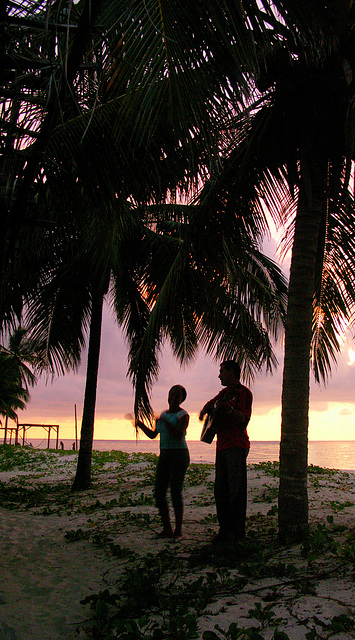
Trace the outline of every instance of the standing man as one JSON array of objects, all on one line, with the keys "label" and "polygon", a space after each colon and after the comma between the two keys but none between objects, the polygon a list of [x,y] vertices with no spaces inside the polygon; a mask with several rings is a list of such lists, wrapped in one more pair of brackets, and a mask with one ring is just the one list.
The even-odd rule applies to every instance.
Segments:
[{"label": "standing man", "polygon": [[220,367],[219,378],[224,389],[215,397],[206,403],[199,415],[201,421],[206,414],[213,415],[218,422],[216,454],[215,481],[214,490],[219,528],[219,532],[213,542],[239,541],[245,539],[245,528],[247,497],[247,474],[246,459],[249,452],[250,444],[246,428],[251,417],[252,401],[252,392],[240,383],[240,365],[231,359],[221,363]]}]

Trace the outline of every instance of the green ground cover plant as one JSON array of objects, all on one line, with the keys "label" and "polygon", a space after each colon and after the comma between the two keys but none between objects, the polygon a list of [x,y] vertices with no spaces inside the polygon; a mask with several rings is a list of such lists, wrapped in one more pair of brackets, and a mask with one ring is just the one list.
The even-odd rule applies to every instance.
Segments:
[{"label": "green ground cover plant", "polygon": [[0,482],[0,505],[5,508],[10,509],[16,509],[27,510],[36,507],[45,507],[49,508],[52,506],[55,511],[59,513],[65,508],[66,512],[70,504],[70,485],[57,484],[39,483],[33,487],[26,487],[21,483],[17,485],[6,482]]},{"label": "green ground cover plant", "polygon": [[257,463],[253,465],[256,470],[258,470],[262,471],[262,473],[266,475],[270,475],[274,477],[279,477],[279,462],[277,461],[270,462],[269,460],[268,462],[263,462]]},{"label": "green ground cover plant", "polygon": [[191,464],[188,468],[185,479],[186,484],[190,486],[194,486],[204,484],[210,488],[213,486],[213,480],[209,479],[214,468],[214,465],[208,464]]},{"label": "green ground cover plant", "polygon": [[3,444],[0,447],[0,471],[26,470],[30,469],[34,472],[43,472],[43,470],[58,469],[58,460],[65,464],[68,457],[76,461],[78,452],[70,451],[55,450],[55,458],[53,458],[54,451],[46,450],[41,450],[30,447],[25,447]]},{"label": "green ground cover plant", "polygon": [[258,502],[266,502],[270,503],[274,502],[277,498],[278,494],[278,487],[277,485],[273,486],[268,484],[264,484],[263,486],[263,490],[261,494],[253,498],[253,502],[257,503]]},{"label": "green ground cover plant", "polygon": [[[277,606],[284,598],[285,608],[291,611],[293,599],[302,596],[317,596],[317,581],[342,576],[352,578],[355,565],[355,532],[338,520],[354,505],[351,501],[335,499],[324,503],[332,513],[323,521],[311,523],[308,537],[302,545],[288,546],[279,544],[277,532],[277,486],[270,478],[277,478],[278,463],[261,463],[253,468],[270,477],[253,501],[267,504],[267,513],[255,512],[249,515],[247,540],[242,544],[221,547],[205,543],[216,529],[216,516],[212,505],[199,523],[205,535],[193,547],[169,541],[163,549],[143,556],[117,541],[116,530],[145,532],[148,537],[154,535],[158,525],[158,518],[153,499],[153,481],[157,457],[145,454],[125,454],[121,452],[95,452],[93,487],[87,492],[72,493],[68,473],[74,473],[76,452],[33,451],[16,447],[0,449],[0,471],[21,471],[19,475],[4,478],[0,484],[0,506],[10,510],[30,510],[33,515],[80,515],[80,520],[62,532],[63,540],[75,551],[75,545],[92,545],[108,558],[119,560],[120,568],[115,583],[83,600],[85,620],[79,629],[82,634],[98,640],[191,640],[199,638],[205,640],[288,640],[285,619]],[[354,634],[354,619],[351,606],[346,616],[335,616],[328,620],[310,617],[302,621],[307,630],[305,640],[329,640],[337,633]],[[211,465],[190,465],[187,488],[196,487],[197,499],[191,491],[190,506],[210,506],[214,502],[211,487]],[[213,620],[219,611],[235,606],[241,596],[252,596],[254,603],[242,619],[225,625]],[[334,477],[335,471],[316,469],[310,476],[321,483],[323,479]],[[211,629],[199,631],[199,621],[207,616],[211,622]],[[67,473],[65,481],[61,482],[52,474],[61,472],[64,464]],[[345,474],[337,482],[348,482]]]}]

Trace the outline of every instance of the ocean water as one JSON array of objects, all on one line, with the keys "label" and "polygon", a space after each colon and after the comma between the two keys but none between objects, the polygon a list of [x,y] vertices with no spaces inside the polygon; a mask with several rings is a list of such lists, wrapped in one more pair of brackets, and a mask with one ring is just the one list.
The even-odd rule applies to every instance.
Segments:
[{"label": "ocean water", "polygon": [[[309,441],[309,449],[308,462],[313,465],[332,469],[349,470],[355,470],[355,441]],[[139,452],[159,453],[159,444],[157,440],[152,440],[94,440],[94,449],[101,451],[119,450],[130,453]],[[277,461],[279,457],[279,442],[273,441],[252,441],[247,464],[272,461]],[[190,453],[191,462],[198,463],[213,463],[215,456],[215,442],[210,445],[197,441],[189,441],[188,445]],[[38,448],[47,448],[47,439],[42,440],[30,439],[32,446]],[[62,440],[65,449],[71,449],[73,445],[73,440]],[[50,447],[55,449],[55,438],[50,441]]]}]

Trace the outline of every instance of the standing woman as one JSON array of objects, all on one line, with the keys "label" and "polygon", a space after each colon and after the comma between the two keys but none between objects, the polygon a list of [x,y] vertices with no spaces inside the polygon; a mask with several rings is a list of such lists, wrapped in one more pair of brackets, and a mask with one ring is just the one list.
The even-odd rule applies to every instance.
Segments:
[{"label": "standing woman", "polygon": [[[156,420],[155,429],[151,429],[137,419],[136,424],[149,438],[154,439],[160,433],[160,453],[157,467],[155,483],[155,495],[156,503],[163,525],[163,531],[157,536],[163,538],[177,538],[182,536],[183,505],[182,492],[183,482],[190,459],[185,437],[189,421],[189,414],[179,406],[187,397],[186,389],[180,385],[175,385],[169,390],[168,401],[169,408]],[[167,492],[169,485],[175,517],[175,531],[171,526],[167,496]]]}]

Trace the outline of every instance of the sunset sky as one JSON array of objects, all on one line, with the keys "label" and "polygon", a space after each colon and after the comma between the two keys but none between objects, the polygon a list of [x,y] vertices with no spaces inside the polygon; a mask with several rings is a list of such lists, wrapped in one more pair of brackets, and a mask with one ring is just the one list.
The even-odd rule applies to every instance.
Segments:
[{"label": "sunset sky", "polygon": [[[133,387],[127,376],[127,348],[110,310],[106,307],[104,315],[95,425],[95,439],[135,439],[134,427],[123,417],[133,409]],[[317,385],[312,380],[309,440],[355,440],[355,342],[350,330],[337,363],[333,368],[332,375],[326,387]],[[183,406],[190,413],[189,440],[199,440],[202,425],[198,419],[198,412],[208,399],[216,395],[221,388],[218,377],[219,365],[201,353],[190,367],[181,369],[168,348],[162,353],[160,374],[152,393],[152,403],[155,411],[159,412],[167,407],[167,394],[171,385],[179,383],[186,387],[188,396]],[[79,436],[85,384],[86,362],[84,353],[82,365],[78,373],[59,378],[53,383],[42,380],[31,392],[31,400],[26,410],[19,414],[19,423],[35,423],[60,424],[60,439],[75,439],[74,406],[77,405],[78,431]],[[273,376],[262,371],[250,385],[254,397],[252,417],[248,429],[251,440],[280,440],[280,406],[283,360],[283,344],[277,346],[279,365]],[[276,240],[272,237],[263,248],[275,260]],[[31,430],[27,439],[44,437],[43,432]],[[283,271],[288,271],[288,261],[282,264]]]}]

